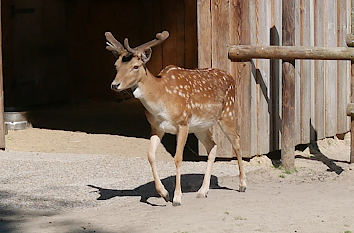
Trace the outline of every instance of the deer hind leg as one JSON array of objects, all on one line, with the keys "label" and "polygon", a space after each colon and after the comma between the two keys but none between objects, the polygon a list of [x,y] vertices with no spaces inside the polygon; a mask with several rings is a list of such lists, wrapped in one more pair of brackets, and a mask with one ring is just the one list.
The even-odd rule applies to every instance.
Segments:
[{"label": "deer hind leg", "polygon": [[181,205],[182,194],[181,185],[181,174],[180,167],[182,162],[183,156],[183,152],[185,144],[187,139],[188,133],[188,126],[183,125],[179,127],[177,135],[177,145],[175,157],[174,157],[176,169],[176,184],[173,201],[173,206],[177,206]]},{"label": "deer hind leg", "polygon": [[240,145],[239,140],[240,142],[240,137],[236,131],[235,130],[234,126],[230,127],[227,123],[229,122],[225,122],[221,120],[221,121],[217,122],[223,132],[225,133],[225,135],[228,139],[232,145],[232,147],[233,151],[236,156],[238,161],[239,173],[240,182],[239,187],[239,191],[241,192],[245,192],[247,186],[246,183],[246,177],[243,168],[243,164],[242,157],[240,151]]},{"label": "deer hind leg", "polygon": [[207,197],[210,185],[211,171],[215,160],[216,154],[217,146],[213,140],[212,137],[211,133],[208,129],[208,131],[195,133],[195,134],[198,139],[204,146],[207,151],[208,155],[208,158],[206,170],[201,188],[198,190],[197,195],[198,198],[202,198]]},{"label": "deer hind leg", "polygon": [[233,142],[234,141],[233,149],[238,161],[239,173],[240,182],[239,187],[239,191],[241,192],[245,192],[247,187],[246,181],[246,177],[243,168],[243,164],[242,157],[240,152],[240,148],[239,139],[240,141],[239,135],[235,135]]}]

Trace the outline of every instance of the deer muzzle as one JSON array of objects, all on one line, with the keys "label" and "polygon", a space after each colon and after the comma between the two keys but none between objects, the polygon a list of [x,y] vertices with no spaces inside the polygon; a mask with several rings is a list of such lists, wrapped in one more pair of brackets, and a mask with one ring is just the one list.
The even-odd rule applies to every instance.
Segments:
[{"label": "deer muzzle", "polygon": [[112,83],[111,85],[111,89],[115,91],[120,91],[119,86],[120,86],[119,82],[118,84],[116,83]]}]

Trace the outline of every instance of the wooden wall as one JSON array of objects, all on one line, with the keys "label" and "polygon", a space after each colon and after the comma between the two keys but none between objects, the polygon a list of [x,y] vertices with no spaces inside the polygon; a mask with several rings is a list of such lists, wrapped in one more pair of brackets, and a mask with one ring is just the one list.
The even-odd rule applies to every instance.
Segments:
[{"label": "wooden wall", "polygon": [[[238,62],[232,63],[227,59],[228,44],[282,45],[282,0],[198,0],[198,45],[199,67],[216,67],[226,70],[239,79],[239,90],[237,97],[240,102],[240,122],[237,127],[241,135],[241,150],[244,157],[261,154],[280,149],[281,141],[281,85],[281,68],[279,60],[267,60],[255,59],[250,62]],[[345,109],[349,100],[350,76],[349,71],[350,63],[345,61],[303,61],[297,60],[296,65],[295,96],[295,144],[301,144],[347,132],[349,128],[349,120],[345,113]],[[295,44],[307,46],[326,46],[330,47],[345,46],[345,35],[350,31],[350,19],[351,5],[350,0],[294,0],[296,5],[295,20]],[[225,144],[219,152],[220,157],[231,157],[231,150],[225,139],[219,139]]]},{"label": "wooden wall", "polygon": [[156,33],[167,29],[170,33],[170,38],[161,46],[154,48],[152,58],[148,65],[152,72],[156,74],[166,65],[173,64],[192,68],[197,67],[197,41],[196,0],[72,0],[68,1],[58,0],[7,0],[3,2],[4,54],[4,76],[6,107],[23,107],[44,104],[67,100],[92,98],[99,99],[114,99],[117,95],[110,91],[110,83],[114,77],[114,57],[104,49],[105,45],[104,31],[111,31],[122,42],[125,37],[129,37],[132,46],[143,43],[154,38]]}]

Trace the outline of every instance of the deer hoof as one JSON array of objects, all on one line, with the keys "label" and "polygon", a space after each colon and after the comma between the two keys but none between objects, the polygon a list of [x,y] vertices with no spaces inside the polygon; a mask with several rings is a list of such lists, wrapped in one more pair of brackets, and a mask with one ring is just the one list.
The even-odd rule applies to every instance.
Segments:
[{"label": "deer hoof", "polygon": [[199,198],[207,198],[208,192],[198,192],[196,197]]},{"label": "deer hoof", "polygon": [[163,197],[166,202],[168,202],[170,201],[169,193],[168,193],[164,196]]},{"label": "deer hoof", "polygon": [[245,192],[246,190],[246,186],[240,186],[239,188],[239,192]]},{"label": "deer hoof", "polygon": [[181,206],[181,202],[174,201],[172,204],[174,206]]}]

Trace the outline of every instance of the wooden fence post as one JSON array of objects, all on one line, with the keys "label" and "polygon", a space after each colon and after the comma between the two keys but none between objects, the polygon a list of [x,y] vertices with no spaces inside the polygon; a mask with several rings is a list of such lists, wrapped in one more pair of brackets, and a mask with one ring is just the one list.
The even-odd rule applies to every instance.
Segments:
[{"label": "wooden fence post", "polygon": [[[350,159],[350,163],[354,163],[354,117],[352,114],[351,117],[351,146]],[[352,59],[351,62],[351,99],[350,99],[353,104],[354,102],[354,62]]]},{"label": "wooden fence post", "polygon": [[[353,37],[354,31],[354,0],[352,0],[351,3],[351,34],[349,35],[347,35],[346,42],[348,47],[354,47],[354,35]],[[351,144],[350,159],[350,163],[354,163],[354,117],[352,113],[351,115],[351,130],[350,128],[351,134]],[[354,103],[354,61],[352,58],[351,63],[351,90],[350,99],[351,103]]]},{"label": "wooden fence post", "polygon": [[0,0],[0,149],[5,149],[5,134],[4,115],[4,100],[3,81],[3,73],[2,54],[2,36],[1,17],[1,5],[2,1]]},{"label": "wooden fence post", "polygon": [[[351,134],[351,144],[350,159],[350,163],[354,163],[354,115],[350,113],[353,111],[348,112],[348,109],[347,111],[347,115],[351,116],[351,130],[350,128]],[[354,60],[351,60],[351,90],[350,99],[351,103],[348,104],[348,108],[347,109],[353,105],[354,101]],[[348,47],[354,47],[354,38],[353,34],[350,35],[347,35],[346,42]],[[353,25],[352,27],[352,33],[353,33]],[[353,14],[352,17],[353,19]]]},{"label": "wooden fence post", "polygon": [[[281,150],[281,159],[283,167],[288,170],[294,170],[295,164],[295,146],[294,137],[295,125],[294,127],[295,119],[295,60],[283,60],[282,63],[282,127]],[[282,27],[282,46],[295,46],[295,1],[291,0],[283,0],[282,5],[282,14],[283,18]]]},{"label": "wooden fence post", "polygon": [[[354,163],[354,116],[351,116],[351,148],[350,163]],[[353,104],[354,101],[354,60],[351,60],[351,99],[350,99]],[[354,29],[354,0],[352,0],[351,3],[351,36],[353,39]],[[352,39],[351,41],[353,41]]]}]

